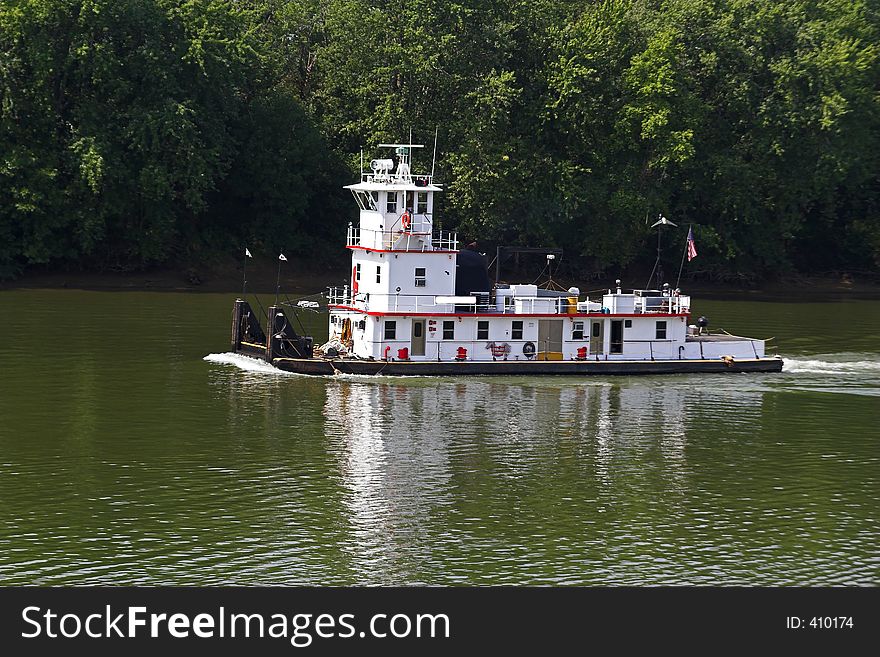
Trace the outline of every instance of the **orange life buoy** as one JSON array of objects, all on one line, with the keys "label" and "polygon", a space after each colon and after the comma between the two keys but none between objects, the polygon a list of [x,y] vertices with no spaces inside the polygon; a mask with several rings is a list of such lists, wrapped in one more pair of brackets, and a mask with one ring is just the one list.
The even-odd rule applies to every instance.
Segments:
[{"label": "orange life buoy", "polygon": [[412,220],[412,216],[409,210],[405,210],[401,217],[402,225],[404,230],[408,230],[411,228]]}]

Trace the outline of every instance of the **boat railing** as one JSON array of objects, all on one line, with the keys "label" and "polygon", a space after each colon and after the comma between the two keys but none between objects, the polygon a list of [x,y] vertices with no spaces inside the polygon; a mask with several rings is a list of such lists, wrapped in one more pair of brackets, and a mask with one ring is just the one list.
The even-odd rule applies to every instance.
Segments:
[{"label": "boat railing", "polygon": [[[355,247],[371,249],[427,252],[440,251],[458,251],[457,233],[448,231],[393,230],[387,231],[371,230],[349,225],[347,235],[346,246],[350,248]],[[414,224],[413,228],[418,229],[420,225]]]},{"label": "boat railing", "polygon": [[401,175],[396,172],[389,172],[373,173],[361,172],[361,183],[392,184],[412,184],[418,187],[427,187],[432,185],[433,176],[429,174],[413,174],[409,173]]},{"label": "boat railing", "polygon": [[[349,285],[328,288],[327,300],[329,305],[356,307],[364,311],[422,313],[478,314],[501,315],[542,314],[565,316],[583,314],[588,311],[577,308],[586,305],[598,306],[599,302],[591,302],[589,298],[574,305],[568,296],[547,299],[542,297],[517,297],[515,303],[502,303],[496,303],[496,297],[489,291],[472,291],[468,296],[476,300],[472,303],[463,303],[447,300],[461,298],[430,294],[387,294],[353,293]],[[634,314],[681,314],[689,312],[689,297],[654,297],[636,301]],[[612,314],[607,307],[590,311],[591,314]],[[640,303],[648,300],[654,303]]]},{"label": "boat railing", "polygon": [[328,288],[327,297],[327,301],[328,305],[347,306],[351,306],[352,298],[349,285],[344,286],[336,286]]},{"label": "boat railing", "polygon": [[668,295],[670,296],[652,297],[635,297],[635,313],[656,314],[679,314],[688,313],[690,309],[690,296],[680,295]]}]

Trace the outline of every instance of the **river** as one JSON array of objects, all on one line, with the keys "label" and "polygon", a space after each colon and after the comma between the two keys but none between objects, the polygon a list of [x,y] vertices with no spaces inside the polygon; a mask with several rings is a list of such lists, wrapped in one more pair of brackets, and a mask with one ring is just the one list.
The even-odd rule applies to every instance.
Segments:
[{"label": "river", "polygon": [[[3,324],[0,354],[0,581],[4,584],[73,585],[245,584],[878,585],[880,569],[880,302],[861,300],[788,301],[695,300],[693,312],[709,316],[712,326],[755,337],[770,337],[787,363],[782,374],[681,375],[638,377],[379,378],[302,376],[278,373],[260,362],[227,354],[232,295],[58,290],[0,291]],[[306,321],[317,327],[324,317],[309,315]]]}]

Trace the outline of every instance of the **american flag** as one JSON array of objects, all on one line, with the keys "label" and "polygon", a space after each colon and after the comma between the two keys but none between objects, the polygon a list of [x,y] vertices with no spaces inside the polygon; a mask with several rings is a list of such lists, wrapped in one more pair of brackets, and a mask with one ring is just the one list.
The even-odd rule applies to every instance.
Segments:
[{"label": "american flag", "polygon": [[687,241],[687,257],[689,262],[694,259],[697,255],[692,227],[689,230]]}]

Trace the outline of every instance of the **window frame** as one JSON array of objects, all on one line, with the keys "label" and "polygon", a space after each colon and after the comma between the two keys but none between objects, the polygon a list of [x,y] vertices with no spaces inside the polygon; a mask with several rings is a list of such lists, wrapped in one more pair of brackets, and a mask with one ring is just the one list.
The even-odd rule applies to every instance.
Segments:
[{"label": "window frame", "polygon": [[396,320],[385,320],[384,323],[384,333],[383,331],[384,340],[396,340]]},{"label": "window frame", "polygon": [[416,194],[416,213],[425,215],[428,214],[429,209],[428,198],[428,191],[418,191]]},{"label": "window frame", "polygon": [[572,325],[572,341],[584,341],[584,321],[575,321]]},{"label": "window frame", "polygon": [[[414,270],[414,287],[426,287],[427,276],[425,267],[415,267]],[[423,272],[419,275],[419,271]]]},{"label": "window frame", "polygon": [[442,340],[455,340],[455,326],[456,322],[453,320],[444,320],[442,324]]},{"label": "window frame", "polygon": [[657,320],[655,326],[655,340],[667,340],[668,325],[666,320]]},{"label": "window frame", "polygon": [[511,324],[511,340],[522,340],[524,331],[524,320],[513,320]]},{"label": "window frame", "polygon": [[377,265],[376,268],[376,284],[381,284],[381,265]]},{"label": "window frame", "polygon": [[398,192],[386,192],[386,214],[397,214],[398,202]]},{"label": "window frame", "polygon": [[477,335],[476,339],[479,341],[484,340],[489,340],[490,321],[486,320],[477,320]]}]

